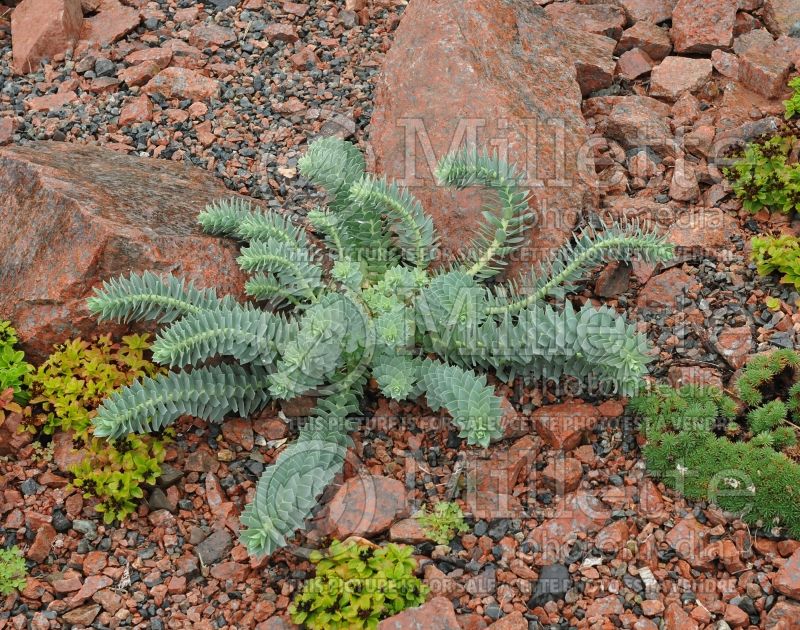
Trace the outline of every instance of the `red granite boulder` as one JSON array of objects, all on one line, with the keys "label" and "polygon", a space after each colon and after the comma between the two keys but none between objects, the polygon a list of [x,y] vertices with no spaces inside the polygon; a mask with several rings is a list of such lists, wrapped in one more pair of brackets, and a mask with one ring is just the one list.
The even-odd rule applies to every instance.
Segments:
[{"label": "red granite boulder", "polygon": [[86,299],[102,281],[126,273],[148,270],[185,276],[205,287],[216,287],[221,294],[242,292],[243,278],[234,260],[238,252],[234,243],[202,234],[195,218],[208,202],[230,195],[222,183],[204,171],[173,162],[128,156],[103,148],[44,142],[0,149],[0,288],[0,319],[11,319],[29,356],[36,360],[47,355],[53,344],[74,336],[88,337],[101,330],[86,308]]},{"label": "red granite boulder", "polygon": [[[538,7],[526,0],[432,0],[410,4],[396,33],[395,42],[386,58],[377,90],[371,137],[376,170],[409,186],[432,217],[442,236],[444,255],[462,250],[480,221],[483,203],[477,190],[456,192],[437,186],[432,173],[435,162],[450,151],[468,144],[491,150],[495,147],[525,174],[538,222],[514,266],[525,269],[533,261],[562,244],[571,232],[578,212],[596,203],[595,175],[590,152],[585,150],[587,135],[581,109],[581,93],[568,41],[586,34],[557,27]],[[609,80],[615,65],[611,61]]]},{"label": "red granite boulder", "polygon": [[445,597],[439,596],[433,598],[422,606],[408,609],[380,622],[378,626],[378,630],[414,630],[425,628],[443,630],[459,630],[462,626],[458,623],[452,603]]},{"label": "red granite boulder", "polygon": [[57,54],[63,54],[79,37],[83,20],[80,0],[24,0],[14,10],[11,15],[13,67],[14,73],[21,74],[35,71],[42,59],[52,57]]}]

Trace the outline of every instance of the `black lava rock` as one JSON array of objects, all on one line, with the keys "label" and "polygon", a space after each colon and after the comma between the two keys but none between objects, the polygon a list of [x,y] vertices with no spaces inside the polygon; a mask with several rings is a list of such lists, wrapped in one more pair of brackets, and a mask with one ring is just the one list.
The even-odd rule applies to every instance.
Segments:
[{"label": "black lava rock", "polygon": [[53,511],[52,518],[52,524],[57,533],[64,533],[68,531],[72,528],[72,521],[67,517],[63,511],[57,509]]},{"label": "black lava rock", "polygon": [[560,564],[553,564],[543,568],[535,587],[534,592],[528,603],[528,608],[533,608],[541,606],[550,601],[554,601],[563,600],[564,596],[571,586],[571,578],[567,566]]},{"label": "black lava rock", "polygon": [[42,489],[41,485],[37,483],[35,479],[29,478],[20,485],[20,489],[24,496],[29,496],[35,494]]}]

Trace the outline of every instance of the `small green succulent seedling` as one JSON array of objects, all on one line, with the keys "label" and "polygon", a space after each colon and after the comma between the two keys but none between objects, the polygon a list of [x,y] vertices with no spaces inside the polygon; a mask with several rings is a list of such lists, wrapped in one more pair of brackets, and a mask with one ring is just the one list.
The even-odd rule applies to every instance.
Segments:
[{"label": "small green succulent seedling", "polygon": [[648,468],[671,486],[693,499],[711,500],[727,510],[740,513],[748,522],[761,526],[783,525],[796,537],[800,530],[800,466],[782,451],[797,444],[797,422],[800,417],[800,385],[798,379],[799,355],[792,350],[780,350],[752,358],[733,387],[734,399],[717,388],[688,385],[676,390],[666,386],[657,387],[653,392],[633,399],[629,408],[643,419],[642,429],[647,440],[644,450]]},{"label": "small green succulent seedling", "polygon": [[292,621],[306,628],[324,630],[376,628],[379,621],[409,608],[424,603],[429,589],[414,575],[416,563],[411,556],[413,549],[392,544],[377,548],[353,542],[334,541],[327,553],[312,552],[310,559],[316,566],[316,576],[306,583],[302,592],[295,599],[289,609]]},{"label": "small green succulent seedling", "polygon": [[12,388],[14,400],[19,404],[25,404],[29,396],[24,386],[25,380],[34,368],[30,363],[26,362],[24,352],[15,348],[18,342],[15,330],[8,321],[0,321],[0,393]]},{"label": "small green succulent seedling", "polygon": [[772,296],[767,296],[764,303],[770,311],[775,312],[780,311],[782,304],[781,300]]},{"label": "small green succulent seedling", "polygon": [[469,527],[465,523],[463,511],[458,503],[441,501],[435,504],[432,511],[428,512],[423,508],[416,517],[428,537],[435,542],[442,545],[449,544],[455,535],[469,531]]},{"label": "small green succulent seedling", "polygon": [[483,228],[458,260],[434,270],[430,264],[437,253],[433,221],[408,191],[366,174],[364,158],[353,145],[331,137],[313,143],[299,163],[303,175],[329,193],[328,209],[310,212],[308,221],[324,238],[332,271],[324,273],[324,254],[309,242],[304,231],[277,212],[263,212],[237,199],[213,204],[200,215],[201,225],[210,233],[235,237],[246,243],[237,262],[251,277],[245,288],[254,299],[266,302],[270,310],[218,297],[213,289],[201,289],[172,277],[144,273],[106,282],[88,304],[100,318],[124,321],[149,319],[169,323],[152,346],[154,361],[181,370],[141,379],[104,400],[94,421],[96,435],[113,437],[158,430],[188,414],[220,423],[228,413],[245,417],[273,401],[313,396],[319,401],[296,441],[284,450],[258,481],[254,501],[243,510],[241,539],[253,555],[269,554],[285,545],[311,514],[319,495],[341,469],[366,384],[373,378],[384,395],[396,400],[425,398],[433,411],[446,410],[468,444],[486,446],[503,435],[501,402],[484,373],[490,368],[503,379],[593,379],[625,395],[637,391],[651,357],[647,339],[611,308],[587,304],[576,310],[568,300],[561,308],[545,298],[562,298],[585,273],[604,261],[639,257],[652,263],[671,257],[673,248],[662,237],[630,227],[585,228],[521,283],[484,284],[503,270],[508,256],[522,247],[533,216],[514,169],[499,160],[467,151],[445,157],[436,170],[440,183],[455,187],[481,186],[497,194],[500,207],[496,213],[486,210]]},{"label": "small green succulent seedling", "polygon": [[800,290],[800,239],[789,234],[776,237],[757,237],[752,239],[752,259],[761,275],[769,275],[776,272],[782,274],[781,283],[790,284]]},{"label": "small green succulent seedling", "polygon": [[23,589],[26,584],[27,569],[24,557],[21,551],[18,547],[14,546],[6,549],[0,549],[0,595],[6,596],[17,590]]}]

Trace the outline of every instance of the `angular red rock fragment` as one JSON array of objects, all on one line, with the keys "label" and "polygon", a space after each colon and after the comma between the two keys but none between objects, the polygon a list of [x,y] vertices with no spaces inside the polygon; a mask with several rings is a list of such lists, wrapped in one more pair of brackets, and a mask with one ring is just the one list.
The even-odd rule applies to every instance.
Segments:
[{"label": "angular red rock fragment", "polygon": [[40,61],[65,52],[80,36],[83,17],[80,0],[23,0],[11,14],[13,69],[15,73],[22,74],[36,71]]}]

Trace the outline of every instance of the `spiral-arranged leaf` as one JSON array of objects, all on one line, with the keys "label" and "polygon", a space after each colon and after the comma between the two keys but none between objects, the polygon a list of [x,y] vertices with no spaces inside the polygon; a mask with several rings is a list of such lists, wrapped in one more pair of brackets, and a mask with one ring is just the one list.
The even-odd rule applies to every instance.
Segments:
[{"label": "spiral-arranged leaf", "polygon": [[244,220],[252,216],[254,211],[251,202],[241,197],[230,197],[232,198],[218,200],[208,205],[198,216],[198,221],[206,233],[227,236],[236,236],[240,225]]},{"label": "spiral-arranged leaf", "polygon": [[521,282],[513,281],[495,288],[488,294],[490,302],[489,313],[513,312],[540,301],[549,296],[562,297],[572,289],[575,281],[583,277],[593,268],[602,263],[613,261],[630,261],[637,259],[650,264],[672,259],[674,247],[664,236],[642,231],[636,223],[628,225],[613,224],[609,226],[602,225],[598,228],[587,227],[578,232],[574,239],[556,251],[549,261],[536,267]]},{"label": "spiral-arranged leaf", "polygon": [[235,234],[246,241],[273,241],[282,243],[302,250],[308,247],[304,229],[294,224],[286,217],[276,212],[255,212],[246,216],[239,223]]},{"label": "spiral-arranged leaf", "polygon": [[[347,421],[346,414],[355,410],[340,397],[335,397],[323,411],[323,415],[310,418],[301,430],[298,440],[283,451],[272,466],[267,468],[258,482],[254,499],[244,510],[241,519],[246,528],[240,533],[241,542],[256,556],[268,555],[287,544],[287,539],[303,526],[316,504],[318,497],[341,469],[350,443],[349,433],[354,427]],[[343,415],[335,415],[334,410]]]},{"label": "spiral-arranged leaf", "polygon": [[309,293],[298,288],[294,282],[286,279],[280,281],[276,274],[257,273],[245,282],[245,291],[247,295],[259,301],[268,303],[273,308],[280,308],[288,304],[299,310],[306,308],[310,304],[306,300]]},{"label": "spiral-arranged leaf", "polygon": [[251,272],[260,272],[271,281],[275,282],[295,295],[299,295],[311,300],[315,299],[315,291],[323,286],[322,279],[322,268],[317,265],[308,249],[294,246],[285,242],[272,239],[265,241],[254,241],[248,246],[242,249],[238,262],[244,271]]},{"label": "spiral-arranged leaf", "polygon": [[408,191],[399,189],[396,185],[388,183],[383,179],[366,176],[351,185],[350,198],[356,205],[369,206],[388,216],[390,227],[397,235],[398,246],[401,250],[406,260],[424,268],[435,255],[435,237],[432,219],[425,214],[421,205]]},{"label": "spiral-arranged leaf", "polygon": [[323,301],[309,308],[298,321],[298,332],[284,347],[275,372],[269,376],[271,393],[276,398],[291,399],[304,394],[328,382],[337,370],[345,366],[347,355],[356,352],[359,345],[365,343],[364,323],[351,301],[335,294],[328,294]]},{"label": "spiral-arranged leaf", "polygon": [[486,375],[477,375],[473,372],[434,361],[426,361],[420,369],[421,380],[429,406],[435,411],[444,408],[451,414],[454,423],[461,429],[459,436],[466,438],[468,444],[487,447],[491,440],[501,438],[503,434],[501,423],[502,415],[501,401],[494,393],[494,389],[486,384]]},{"label": "spiral-arranged leaf", "polygon": [[390,398],[397,400],[403,400],[417,396],[421,393],[419,385],[421,363],[413,358],[401,356],[381,356],[373,368],[373,374],[383,394]]},{"label": "spiral-arranged leaf", "polygon": [[366,166],[364,158],[355,146],[336,137],[331,137],[318,140],[311,145],[305,155],[299,160],[298,165],[303,176],[325,190],[332,197],[329,205],[333,211],[341,210],[348,205],[349,189],[352,183],[363,177]]},{"label": "spiral-arranged leaf", "polygon": [[[373,204],[354,201],[351,195],[352,186],[363,177],[365,169],[364,158],[354,145],[334,137],[321,139],[311,145],[306,155],[300,159],[298,164],[303,175],[327,191],[330,197],[328,205],[335,217],[335,221],[330,221],[321,227],[326,235],[333,236],[331,230],[335,228],[339,256],[346,256],[357,262],[364,263],[368,276],[376,280],[386,268],[398,262],[400,256],[392,245],[389,232],[380,212]],[[318,224],[321,217],[316,217]]]},{"label": "spiral-arranged leaf", "polygon": [[318,209],[310,211],[307,217],[312,227],[322,233],[328,247],[329,253],[334,260],[345,258],[350,253],[351,239],[339,216],[332,212]]},{"label": "spiral-arranged leaf", "polygon": [[565,375],[584,380],[593,376],[595,383],[604,385],[614,392],[630,394],[637,390],[646,371],[646,365],[652,360],[646,338],[610,308],[587,305],[576,312],[568,301],[560,311],[547,303],[527,307],[514,314],[505,313],[498,318],[485,315],[477,320],[467,317],[454,322],[443,337],[438,320],[417,319],[421,327],[434,322],[433,331],[422,328],[417,332],[423,347],[458,365],[495,369],[503,380],[520,376],[530,379],[558,380]]},{"label": "spiral-arranged leaf", "polygon": [[254,308],[232,304],[214,311],[203,311],[185,317],[160,334],[152,346],[154,361],[172,367],[192,365],[219,356],[231,356],[242,364],[272,365],[280,350],[296,333],[296,324],[291,324],[283,317]]},{"label": "spiral-arranged leaf", "polygon": [[95,289],[94,296],[88,300],[88,309],[101,320],[113,320],[123,322],[153,320],[163,323],[173,321],[182,316],[220,308],[233,302],[229,299],[218,299],[215,289],[198,289],[192,283],[170,276],[159,276],[150,272],[139,274],[134,273],[127,277],[116,278],[104,282],[101,288]]},{"label": "spiral-arranged leaf", "polygon": [[504,268],[510,255],[524,244],[524,236],[531,224],[533,216],[528,207],[528,193],[518,186],[519,177],[513,166],[505,163],[497,157],[493,157],[473,151],[467,150],[448,155],[437,166],[436,175],[440,183],[460,189],[475,185],[487,187],[495,192],[500,202],[500,211],[496,214],[490,207],[483,211],[484,222],[477,237],[473,241],[465,255],[464,270],[470,275],[479,278],[486,278],[496,275]]},{"label": "spiral-arranged leaf", "polygon": [[224,365],[205,367],[186,372],[172,372],[155,377],[142,379],[114,393],[102,403],[94,420],[94,434],[99,437],[118,438],[130,433],[148,433],[160,430],[184,415],[190,415],[220,423],[226,414],[235,413],[244,418],[264,406],[269,399],[267,391],[267,373],[261,368],[252,367],[249,371],[238,365]]}]

